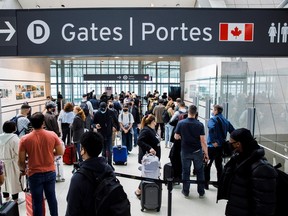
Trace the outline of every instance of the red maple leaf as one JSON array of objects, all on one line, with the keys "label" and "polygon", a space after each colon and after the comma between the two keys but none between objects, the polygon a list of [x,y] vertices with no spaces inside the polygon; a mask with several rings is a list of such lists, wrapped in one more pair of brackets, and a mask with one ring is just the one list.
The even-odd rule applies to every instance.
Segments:
[{"label": "red maple leaf", "polygon": [[231,30],[232,35],[236,37],[237,39],[237,35],[238,36],[243,32],[237,28],[239,27],[235,27],[234,30]]}]

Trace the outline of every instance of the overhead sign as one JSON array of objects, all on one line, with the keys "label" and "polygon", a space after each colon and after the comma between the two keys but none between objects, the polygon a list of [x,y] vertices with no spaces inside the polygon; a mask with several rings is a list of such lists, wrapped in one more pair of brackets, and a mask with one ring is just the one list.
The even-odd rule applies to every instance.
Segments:
[{"label": "overhead sign", "polygon": [[[181,55],[234,56],[288,56],[288,45],[287,41],[288,29],[288,9],[242,9],[198,8],[90,8],[82,9],[47,9],[15,10],[17,27],[16,32],[18,40],[18,56],[63,56],[84,55],[88,56],[127,55]],[[0,20],[2,24],[0,34],[5,35],[4,44],[8,44],[11,39],[16,38],[13,28],[15,29],[15,24],[11,24],[11,20]],[[0,56],[6,53],[0,51]]]},{"label": "overhead sign", "polygon": [[105,80],[124,81],[149,81],[149,75],[147,74],[132,74],[134,75],[128,74],[114,74],[100,75],[88,74],[84,74],[83,77],[84,81],[96,81],[101,80],[101,81]]},{"label": "overhead sign", "polygon": [[13,56],[17,55],[17,43],[16,24],[16,14],[15,10],[1,10],[0,17],[0,56],[2,55]]}]

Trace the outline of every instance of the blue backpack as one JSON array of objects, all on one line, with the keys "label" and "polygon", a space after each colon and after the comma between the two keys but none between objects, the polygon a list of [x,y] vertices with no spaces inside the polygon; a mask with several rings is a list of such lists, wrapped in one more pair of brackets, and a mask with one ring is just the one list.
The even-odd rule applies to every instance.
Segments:
[{"label": "blue backpack", "polygon": [[21,133],[21,132],[25,130],[25,127],[23,127],[19,132],[18,127],[18,119],[25,116],[20,115],[20,116],[15,115],[17,116],[15,116],[11,119],[9,120],[12,121],[15,123],[16,127],[16,131],[14,133],[18,135],[18,137]]}]

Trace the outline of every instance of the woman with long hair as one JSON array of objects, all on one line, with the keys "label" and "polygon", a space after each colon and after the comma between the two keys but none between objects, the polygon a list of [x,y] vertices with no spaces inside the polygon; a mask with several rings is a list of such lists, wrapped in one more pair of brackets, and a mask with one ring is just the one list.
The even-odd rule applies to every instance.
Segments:
[{"label": "woman with long hair", "polygon": [[[150,114],[143,117],[141,123],[140,132],[137,143],[139,147],[138,162],[139,163],[141,164],[142,159],[146,152],[157,156],[160,161],[161,155],[161,149],[160,144],[161,138],[157,133],[155,129],[156,124],[155,117],[154,115]],[[136,196],[139,198],[141,194],[141,183],[135,192]]]},{"label": "woman with long hair", "polygon": [[86,117],[84,112],[79,106],[75,106],[73,110],[73,111],[75,115],[73,122],[71,126],[71,128],[73,132],[73,141],[75,146],[77,150],[77,155],[78,161],[82,162],[82,159],[80,153],[80,138],[84,132],[85,124]]},{"label": "woman with long hair", "polygon": [[[64,143],[66,145],[71,143],[71,139],[70,126],[72,123],[75,116],[73,112],[73,107],[74,107],[72,103],[69,102],[65,104],[64,109],[62,109],[58,117],[58,120],[60,123],[61,124],[62,140]],[[66,141],[67,138],[67,143]]]}]

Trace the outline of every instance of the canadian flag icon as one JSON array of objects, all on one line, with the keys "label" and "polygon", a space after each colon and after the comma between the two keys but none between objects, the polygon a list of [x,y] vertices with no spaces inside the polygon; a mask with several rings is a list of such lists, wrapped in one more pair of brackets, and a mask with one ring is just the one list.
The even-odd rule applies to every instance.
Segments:
[{"label": "canadian flag icon", "polygon": [[254,31],[254,23],[220,23],[219,26],[219,41],[227,41],[246,42],[251,42],[253,41]]}]

